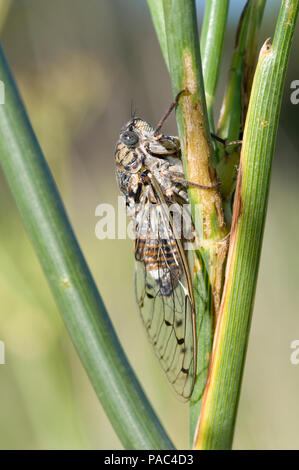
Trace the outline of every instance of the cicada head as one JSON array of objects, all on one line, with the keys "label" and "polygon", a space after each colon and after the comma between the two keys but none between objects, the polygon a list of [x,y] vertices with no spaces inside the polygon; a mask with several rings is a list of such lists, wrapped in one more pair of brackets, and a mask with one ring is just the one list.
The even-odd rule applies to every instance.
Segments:
[{"label": "cicada head", "polygon": [[121,168],[131,173],[136,173],[142,168],[145,155],[141,147],[144,140],[148,139],[149,135],[153,134],[153,128],[145,121],[139,118],[133,118],[121,130],[120,136],[116,148],[115,155],[116,165]]}]

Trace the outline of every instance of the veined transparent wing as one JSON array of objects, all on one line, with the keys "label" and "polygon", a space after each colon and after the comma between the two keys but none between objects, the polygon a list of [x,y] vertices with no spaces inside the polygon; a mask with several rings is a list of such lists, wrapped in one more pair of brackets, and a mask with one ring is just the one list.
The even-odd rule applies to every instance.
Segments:
[{"label": "veined transparent wing", "polygon": [[181,240],[177,237],[173,221],[157,181],[152,177],[152,185],[148,187],[153,191],[157,204],[150,204],[148,197],[144,198],[137,221],[136,230],[138,234],[135,247],[135,280],[136,296],[142,319],[155,352],[168,379],[177,393],[187,400],[191,397],[194,386],[196,374],[196,325],[192,285],[189,270]]}]

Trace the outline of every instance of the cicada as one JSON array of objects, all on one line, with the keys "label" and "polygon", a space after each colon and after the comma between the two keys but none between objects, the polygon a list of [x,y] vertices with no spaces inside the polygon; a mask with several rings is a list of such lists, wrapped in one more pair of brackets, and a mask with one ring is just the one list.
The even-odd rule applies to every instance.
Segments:
[{"label": "cicada", "polygon": [[195,383],[197,366],[197,342],[195,310],[192,283],[183,240],[177,233],[172,207],[189,203],[187,189],[188,185],[204,188],[208,187],[194,184],[186,180],[183,171],[179,138],[159,133],[163,122],[177,103],[179,95],[155,129],[143,119],[134,117],[122,128],[115,152],[116,174],[118,185],[126,200],[127,213],[133,219],[135,230],[135,289],[137,304],[150,341],[168,379],[177,393],[187,400],[191,397]]}]

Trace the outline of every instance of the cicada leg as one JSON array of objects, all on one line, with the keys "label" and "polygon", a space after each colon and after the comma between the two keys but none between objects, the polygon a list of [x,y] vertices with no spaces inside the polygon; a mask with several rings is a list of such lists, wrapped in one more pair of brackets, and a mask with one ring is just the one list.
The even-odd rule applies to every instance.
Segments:
[{"label": "cicada leg", "polygon": [[154,131],[154,135],[158,135],[158,134],[167,118],[176,107],[178,103],[179,99],[179,98],[186,90],[187,89],[183,89],[177,94],[175,99],[171,104],[166,112],[160,120],[156,127]]},{"label": "cicada leg", "polygon": [[162,173],[172,181],[176,183],[179,183],[184,185],[187,186],[195,187],[201,189],[214,189],[219,187],[221,183],[217,182],[216,184],[210,186],[198,184],[199,183],[192,182],[186,179],[185,178],[183,173],[176,172],[174,171],[170,171],[164,170]]},{"label": "cicada leg", "polygon": [[215,134],[213,133],[211,133],[211,137],[215,139],[217,141],[221,143],[225,146],[237,145],[241,145],[242,144],[242,140],[228,141],[227,139],[223,139]]}]

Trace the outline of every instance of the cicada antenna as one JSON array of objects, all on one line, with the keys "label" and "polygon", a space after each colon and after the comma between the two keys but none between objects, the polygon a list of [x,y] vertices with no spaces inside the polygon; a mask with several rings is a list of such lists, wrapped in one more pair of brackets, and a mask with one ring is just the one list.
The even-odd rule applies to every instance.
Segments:
[{"label": "cicada antenna", "polygon": [[136,113],[137,111],[135,107],[134,108],[134,103],[132,98],[131,101],[131,113],[130,111],[131,116],[131,120],[132,120],[136,117]]}]

